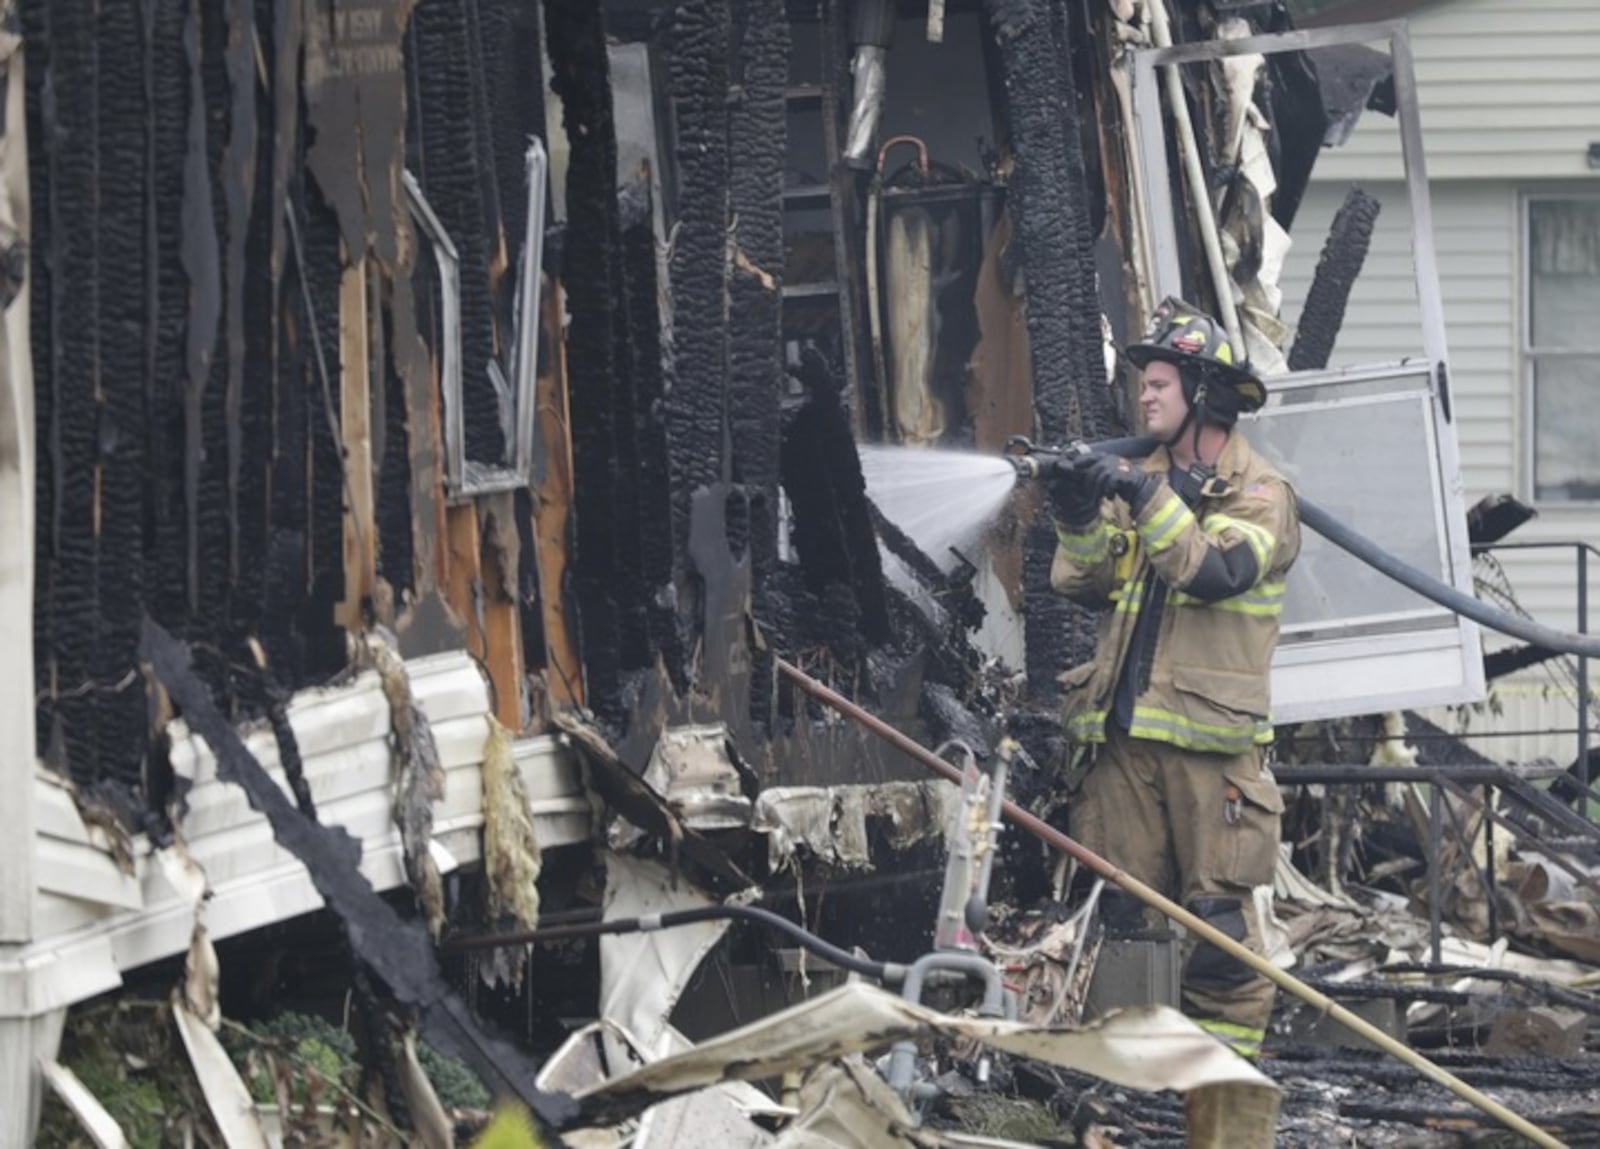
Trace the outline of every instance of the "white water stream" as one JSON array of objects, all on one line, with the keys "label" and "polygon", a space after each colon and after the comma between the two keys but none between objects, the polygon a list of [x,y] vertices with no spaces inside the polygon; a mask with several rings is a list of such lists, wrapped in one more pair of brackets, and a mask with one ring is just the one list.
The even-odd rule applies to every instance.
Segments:
[{"label": "white water stream", "polygon": [[960,562],[952,548],[971,558],[984,533],[1004,505],[1016,483],[1015,467],[1002,457],[962,451],[882,445],[858,445],[866,491],[878,509],[947,574]]}]

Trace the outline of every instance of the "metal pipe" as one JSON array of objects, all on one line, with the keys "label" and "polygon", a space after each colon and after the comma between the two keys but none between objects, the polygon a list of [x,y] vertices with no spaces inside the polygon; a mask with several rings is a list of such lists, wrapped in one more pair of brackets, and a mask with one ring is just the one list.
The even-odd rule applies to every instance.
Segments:
[{"label": "metal pipe", "polygon": [[[1565,1149],[1562,1142],[1318,991],[1310,987],[1138,879],[1008,800],[1002,808],[1011,821],[1158,911],[1347,1028],[1449,1090],[1535,1144],[1552,1149]],[[937,774],[960,785],[961,773],[923,746],[781,658],[776,668],[805,693],[853,720]]]},{"label": "metal pipe", "polygon": [[754,906],[719,904],[629,918],[546,927],[530,930],[452,939],[441,944],[440,949],[448,952],[497,948],[617,934],[649,932],[722,919],[738,920],[765,926],[786,934],[803,947],[839,968],[892,985],[903,983],[908,966],[900,963],[875,961],[844,950],[780,915]]},{"label": "metal pipe", "polygon": [[1431,958],[1437,965],[1441,960],[1442,935],[1440,882],[1442,846],[1442,826],[1441,815],[1442,793],[1436,780],[1429,787],[1429,856],[1430,876],[1428,894]]},{"label": "metal pipe", "polygon": [[[1246,350],[1230,277],[1222,253],[1215,215],[1200,159],[1197,138],[1184,91],[1178,64],[1163,65],[1163,77],[1178,137],[1179,149],[1194,205],[1206,258],[1223,323],[1238,354],[1244,357]],[[1170,48],[1172,44],[1169,20],[1164,0],[1152,0],[1150,6],[1153,38],[1158,48]]]},{"label": "metal pipe", "polygon": [[[1004,986],[997,965],[980,955],[961,951],[935,951],[921,956],[906,969],[901,996],[915,1004],[920,1004],[922,991],[929,974],[941,971],[948,971],[979,978],[984,982],[985,989],[983,1001],[979,1009],[979,1017],[999,1018],[1004,1016]],[[889,1064],[885,1077],[891,1088],[903,1097],[909,1098],[913,1081],[917,1044],[913,1038],[897,1042],[892,1046]]]},{"label": "metal pipe", "polygon": [[[1587,793],[1591,780],[1588,757],[1589,732],[1588,657],[1580,652],[1578,656],[1578,722],[1579,778],[1586,796],[1580,798],[1580,812],[1588,815]],[[1578,625],[1580,635],[1588,633],[1588,548],[1580,543],[1577,547],[1578,585]]]},{"label": "metal pipe", "polygon": [[1495,820],[1491,815],[1493,810],[1493,786],[1486,783],[1483,787],[1484,816],[1483,825],[1485,839],[1487,903],[1489,943],[1493,945],[1498,939],[1497,884],[1494,835]]}]

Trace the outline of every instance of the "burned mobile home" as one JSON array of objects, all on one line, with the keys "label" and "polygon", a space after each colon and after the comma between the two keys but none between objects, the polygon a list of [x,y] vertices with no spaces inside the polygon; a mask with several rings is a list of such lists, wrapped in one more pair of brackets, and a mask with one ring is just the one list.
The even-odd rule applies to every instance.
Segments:
[{"label": "burned mobile home", "polygon": [[[84,1058],[111,1033],[141,1065],[176,1068],[159,1137],[261,1144],[249,1066],[285,1067],[274,1096],[288,1122],[293,1058],[237,1033],[290,1001],[302,1015],[353,1016],[367,1075],[333,1090],[380,1135],[447,1145],[470,1109],[425,1074],[417,1035],[553,1129],[631,1121],[659,1100],[715,1084],[673,1121],[722,1121],[753,1145],[777,1122],[827,1144],[829,1108],[892,1128],[926,1084],[915,1038],[988,1051],[958,1058],[1055,1105],[1059,1137],[1130,1145],[1214,1134],[1269,1144],[1277,1091],[1171,1011],[1132,1012],[1092,1033],[1038,1030],[1132,1000],[1165,1001],[1159,945],[1121,954],[1138,986],[1095,977],[1092,913],[1064,914],[1055,855],[995,825],[1002,795],[1057,823],[1057,675],[1091,654],[1097,618],[1047,591],[1055,530],[1001,456],[1011,441],[1111,441],[1135,431],[1117,350],[1166,293],[1210,301],[1277,389],[1251,435],[1308,493],[1442,589],[1470,598],[1474,577],[1406,26],[1298,31],[1280,0],[679,0],[0,0],[0,225],[7,356],[1,612],[20,670],[8,678],[0,890],[0,1142],[115,1119]],[[1318,541],[1296,575],[1274,682],[1295,852],[1279,871],[1287,939],[1317,987],[1434,1041],[1463,1021],[1513,1049],[1582,1051],[1592,999],[1595,827],[1518,771],[1465,755],[1442,731],[1415,762],[1401,711],[1480,701],[1486,680],[1478,623]],[[877,481],[881,447],[963,451],[1008,475],[992,521],[921,528]],[[1371,247],[1406,243],[1419,330],[1398,363],[1340,360],[1340,322]],[[1430,1122],[1411,1096],[1343,1108],[1312,1080],[1372,1081],[1370,1062],[1296,1054],[1282,1064],[1284,1129],[1307,1139]],[[1319,155],[1373,119],[1395,139],[1385,201],[1351,189],[1329,231],[1293,232]],[[1478,1061],[1460,1074],[1539,1108],[1556,1135],[1593,1118],[1575,1073]],[[985,1016],[960,1019],[841,980],[847,971],[895,985],[927,954],[983,984]],[[993,869],[994,937],[938,895]],[[906,733],[888,741],[817,698],[832,690]],[[1021,1021],[1001,1019],[993,958],[1023,983]],[[1095,1090],[1086,1072],[1128,1089],[1185,1091],[1188,1108]],[[900,1043],[886,1080],[840,1053]],[[1130,1068],[1133,1041],[1159,1044],[1174,1070]],[[965,766],[965,791],[929,776],[928,757]],[[668,1145],[667,1118],[617,1136]],[[1570,648],[1526,627],[1531,660]],[[1381,206],[1412,221],[1398,236],[1376,228]],[[723,1032],[789,1006],[776,1028]],[[1349,466],[1370,445],[1398,470]],[[1587,746],[1567,787],[1588,789]],[[778,1100],[748,1086],[791,1077]],[[1350,887],[1386,883],[1374,907]]]}]

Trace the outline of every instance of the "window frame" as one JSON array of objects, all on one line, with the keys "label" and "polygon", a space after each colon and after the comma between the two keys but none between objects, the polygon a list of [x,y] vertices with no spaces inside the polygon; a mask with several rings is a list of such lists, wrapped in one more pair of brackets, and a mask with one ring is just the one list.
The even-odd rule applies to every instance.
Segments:
[{"label": "window frame", "polygon": [[[1152,297],[1183,293],[1164,108],[1157,71],[1160,66],[1209,63],[1237,55],[1304,51],[1344,44],[1383,45],[1391,57],[1404,178],[1411,215],[1411,243],[1419,312],[1422,357],[1389,364],[1362,365],[1266,378],[1269,393],[1338,383],[1371,382],[1422,376],[1432,415],[1425,447],[1431,451],[1436,513],[1443,524],[1445,582],[1470,596],[1473,579],[1442,302],[1413,58],[1406,22],[1394,20],[1133,51],[1133,151],[1145,191],[1138,221],[1150,245],[1149,264]],[[1343,620],[1347,634],[1330,624],[1312,640],[1280,642],[1273,663],[1273,720],[1280,723],[1344,717],[1386,711],[1482,701],[1487,692],[1478,624],[1459,616],[1444,626],[1430,613],[1409,630],[1398,624],[1371,634],[1355,619]]]},{"label": "window frame", "polygon": [[532,137],[523,157],[527,182],[527,232],[516,264],[518,279],[515,325],[510,344],[510,379],[504,379],[505,368],[492,357],[489,370],[497,372],[513,396],[512,435],[503,460],[487,461],[467,457],[465,446],[460,307],[460,262],[457,249],[427,200],[419,181],[409,169],[402,171],[402,186],[411,220],[428,241],[440,288],[440,317],[439,380],[445,448],[445,486],[450,501],[529,487],[533,481],[538,353],[540,337],[543,250],[549,161],[542,140]]},{"label": "window frame", "polygon": [[1600,190],[1588,184],[1559,184],[1519,189],[1517,199],[1517,349],[1516,378],[1521,389],[1516,408],[1522,420],[1522,430],[1516,437],[1520,457],[1517,469],[1517,480],[1526,502],[1542,513],[1592,513],[1600,508],[1600,496],[1586,499],[1557,499],[1539,498],[1537,477],[1538,439],[1535,363],[1540,356],[1600,356],[1600,340],[1591,348],[1540,350],[1533,346],[1532,217],[1534,203],[1541,202],[1600,201]]}]

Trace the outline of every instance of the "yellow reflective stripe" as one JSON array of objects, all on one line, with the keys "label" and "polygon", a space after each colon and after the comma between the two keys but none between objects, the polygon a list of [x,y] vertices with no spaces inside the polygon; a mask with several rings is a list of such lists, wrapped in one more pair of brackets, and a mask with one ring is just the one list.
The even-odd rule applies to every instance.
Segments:
[{"label": "yellow reflective stripe", "polygon": [[1269,569],[1276,546],[1275,536],[1268,530],[1260,525],[1215,512],[1207,516],[1204,529],[1208,535],[1217,535],[1228,529],[1236,530],[1251,548],[1257,560],[1258,568],[1263,574]]},{"label": "yellow reflective stripe", "polygon": [[1230,598],[1212,601],[1203,600],[1182,592],[1175,592],[1171,599],[1174,605],[1205,607],[1214,609],[1263,617],[1274,617],[1280,614],[1283,608],[1286,590],[1285,580],[1271,580]]},{"label": "yellow reflective stripe", "polygon": [[1274,727],[1270,717],[1257,720],[1255,729],[1254,742],[1259,745],[1272,743],[1275,738]]},{"label": "yellow reflective stripe", "polygon": [[1104,742],[1104,726],[1108,711],[1098,710],[1083,713],[1072,717],[1066,724],[1066,731],[1070,737],[1080,742]]},{"label": "yellow reflective stripe", "polygon": [[1152,553],[1158,553],[1168,548],[1175,542],[1185,529],[1195,523],[1194,515],[1177,495],[1169,491],[1165,500],[1157,510],[1137,524],[1138,533]]},{"label": "yellow reflective stripe", "polygon": [[1140,582],[1131,582],[1112,592],[1111,597],[1115,605],[1115,612],[1131,614],[1136,613],[1141,609],[1143,585],[1142,579]]},{"label": "yellow reflective stripe", "polygon": [[1109,525],[1103,520],[1098,520],[1090,530],[1082,532],[1073,532],[1058,524],[1056,528],[1058,543],[1071,559],[1082,564],[1092,564],[1100,562],[1108,556],[1110,548],[1110,536]]},{"label": "yellow reflective stripe", "polygon": [[1242,727],[1200,722],[1172,712],[1136,704],[1129,732],[1131,736],[1169,743],[1187,749],[1203,752],[1233,754],[1245,752],[1257,744],[1259,722],[1254,721]]},{"label": "yellow reflective stripe", "polygon": [[1213,1019],[1194,1019],[1200,1028],[1227,1045],[1242,1056],[1255,1057],[1259,1055],[1261,1045],[1265,1037],[1264,1029]]}]

